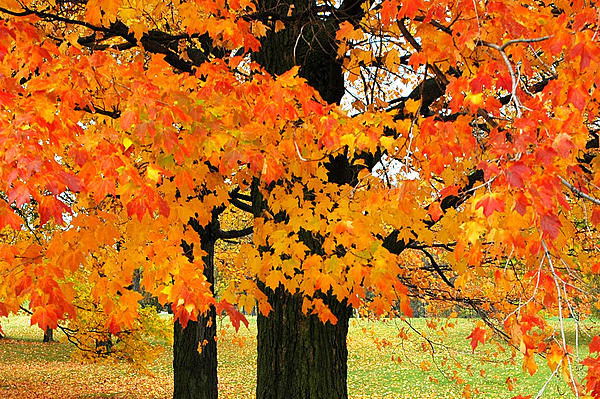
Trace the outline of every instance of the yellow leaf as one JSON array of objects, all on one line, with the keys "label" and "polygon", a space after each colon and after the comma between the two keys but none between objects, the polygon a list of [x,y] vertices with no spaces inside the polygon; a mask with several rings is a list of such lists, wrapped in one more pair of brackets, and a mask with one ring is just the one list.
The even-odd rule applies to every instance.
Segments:
[{"label": "yellow leaf", "polygon": [[136,22],[130,27],[130,31],[134,34],[135,40],[140,41],[145,33],[147,33],[148,28],[146,24],[142,22]]},{"label": "yellow leaf", "polygon": [[279,270],[272,270],[265,280],[265,282],[266,286],[274,290],[275,289],[279,286],[280,282],[283,281],[284,277],[283,273]]},{"label": "yellow leaf", "polygon": [[392,149],[395,142],[396,141],[395,138],[386,136],[382,136],[381,138],[380,136],[380,142],[383,147],[389,151]]},{"label": "yellow leaf", "polygon": [[147,169],[147,175],[149,179],[155,182],[157,182],[160,180],[160,176],[161,174],[160,170],[150,165]]},{"label": "yellow leaf", "polygon": [[263,23],[259,21],[256,21],[252,23],[252,31],[254,35],[258,37],[262,37],[266,36],[267,30],[267,26],[263,24]]},{"label": "yellow leaf", "polygon": [[483,101],[483,94],[481,93],[477,93],[479,94],[470,94],[466,96],[465,100],[475,105],[480,105]]},{"label": "yellow leaf", "polygon": [[479,238],[485,231],[485,227],[478,223],[474,221],[470,221],[462,224],[461,227],[466,234],[466,236],[469,242],[473,243],[477,242]]},{"label": "yellow leaf", "polygon": [[524,360],[523,366],[523,370],[526,371],[532,376],[534,375],[538,368],[537,363],[536,365],[535,359],[533,354],[530,353],[525,355]]},{"label": "yellow leaf", "polygon": [[416,113],[419,109],[421,105],[421,101],[413,100],[414,99],[410,99],[406,101],[405,106],[405,111],[411,114],[416,114]]},{"label": "yellow leaf", "polygon": [[429,371],[431,368],[431,363],[428,361],[425,360],[420,363],[420,367],[422,371]]},{"label": "yellow leaf", "polygon": [[133,142],[129,137],[125,137],[123,140],[123,144],[125,148],[125,150],[129,149],[133,143]]},{"label": "yellow leaf", "polygon": [[560,363],[562,359],[564,354],[562,350],[555,344],[553,344],[550,351],[547,354],[546,358],[548,365],[553,372],[556,368],[557,368]]}]

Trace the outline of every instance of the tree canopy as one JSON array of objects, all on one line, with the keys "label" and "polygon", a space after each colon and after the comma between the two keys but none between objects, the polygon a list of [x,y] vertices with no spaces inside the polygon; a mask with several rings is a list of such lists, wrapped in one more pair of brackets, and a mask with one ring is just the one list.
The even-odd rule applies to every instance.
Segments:
[{"label": "tree canopy", "polygon": [[[410,297],[422,298],[436,309],[458,306],[474,309],[485,322],[468,336],[475,351],[493,330],[521,351],[524,369],[535,374],[541,352],[555,374],[562,373],[577,396],[600,394],[600,337],[592,339],[585,381],[578,381],[573,370],[579,359],[565,341],[562,319],[588,316],[595,306],[600,264],[597,226],[600,222],[600,170],[597,159],[600,64],[598,4],[587,1],[341,1],[63,1],[0,0],[0,273],[0,316],[15,312],[28,300],[33,324],[51,328],[78,315],[75,279],[87,278],[90,300],[106,315],[102,326],[113,334],[135,327],[142,295],[130,288],[136,270],[141,269],[141,287],[162,304],[171,304],[175,316],[184,326],[216,305],[239,324],[239,309],[257,309],[267,317],[274,307],[265,291],[278,289],[302,296],[302,311],[332,325],[339,320],[325,296],[378,316],[397,311],[411,317]],[[217,299],[205,274],[201,231],[209,227],[216,238],[232,238],[253,232],[229,266],[236,276]],[[231,206],[250,214],[252,227],[224,231],[216,221]],[[278,42],[294,44],[283,53],[276,52]],[[193,257],[186,256],[185,245],[197,247]],[[556,329],[549,317],[559,316]]]}]

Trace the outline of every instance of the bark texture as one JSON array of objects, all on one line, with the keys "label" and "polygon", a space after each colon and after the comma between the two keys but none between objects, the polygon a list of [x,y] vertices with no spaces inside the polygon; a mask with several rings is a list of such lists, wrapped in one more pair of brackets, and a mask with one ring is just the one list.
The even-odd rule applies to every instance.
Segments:
[{"label": "bark texture", "polygon": [[[216,311],[212,306],[208,313],[198,317],[198,321],[189,321],[185,329],[177,320],[174,325],[173,359],[174,381],[174,388],[173,399],[218,399],[217,377]],[[216,238],[215,232],[218,228],[218,223],[211,223],[206,227],[201,227],[196,223],[191,222],[190,225],[200,234],[201,248],[208,254],[203,257],[204,265],[204,274],[214,290],[214,254]],[[182,246],[188,258],[193,261],[193,246],[183,242]],[[201,352],[197,349],[201,346]]]},{"label": "bark texture", "polygon": [[347,399],[347,352],[346,339],[351,308],[330,296],[325,299],[338,319],[336,324],[323,324],[315,315],[307,317],[302,311],[302,297],[298,295],[291,295],[280,288],[274,291],[267,289],[269,299],[274,309],[268,317],[258,314],[258,348],[257,399]]}]

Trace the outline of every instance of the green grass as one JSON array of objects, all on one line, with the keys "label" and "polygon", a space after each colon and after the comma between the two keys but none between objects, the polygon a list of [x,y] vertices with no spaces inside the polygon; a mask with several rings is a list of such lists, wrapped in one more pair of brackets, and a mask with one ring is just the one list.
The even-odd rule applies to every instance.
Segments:
[{"label": "green grass", "polygon": [[[467,339],[474,325],[474,320],[455,319],[456,326],[442,331],[439,327],[447,322],[439,319],[436,329],[428,327],[425,319],[368,321],[361,319],[351,319],[348,341],[348,385],[350,398],[460,398],[468,385],[473,398],[510,398],[518,394],[535,395],[551,374],[544,359],[538,358],[539,371],[532,377],[522,371],[522,355],[518,351],[513,359],[510,349],[489,339],[473,353]],[[123,363],[106,363],[84,364],[71,360],[70,354],[73,348],[68,342],[41,344],[42,332],[38,327],[29,327],[27,316],[14,316],[0,321],[8,338],[0,341],[0,398],[169,398],[172,390],[171,351],[153,365],[151,375],[144,374]],[[251,318],[249,329],[242,328],[236,335],[230,327],[221,327],[219,335],[219,378],[221,398],[249,398],[253,397],[256,378],[256,322]],[[548,385],[543,398],[569,397],[568,387],[562,378],[556,378]],[[580,358],[585,357],[589,335],[580,334]],[[566,320],[566,330],[569,343],[574,344],[574,322]],[[433,353],[428,342],[410,328],[407,322],[433,343]],[[510,393],[506,382],[509,377],[514,380],[514,390]],[[585,323],[592,333],[599,333],[595,325]],[[581,376],[583,371],[577,366],[577,373]],[[501,346],[505,352],[497,352]]]}]

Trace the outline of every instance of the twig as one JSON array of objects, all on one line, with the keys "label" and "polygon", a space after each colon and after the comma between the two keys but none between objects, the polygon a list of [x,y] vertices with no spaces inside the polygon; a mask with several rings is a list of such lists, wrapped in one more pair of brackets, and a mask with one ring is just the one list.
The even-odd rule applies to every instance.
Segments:
[{"label": "twig", "polygon": [[580,197],[586,199],[591,202],[597,205],[600,205],[600,200],[589,195],[585,193],[578,189],[561,176],[558,176],[561,182],[575,194]]},{"label": "twig", "polygon": [[[544,240],[542,240],[541,243],[544,249],[550,270],[557,289],[558,313],[561,336],[563,348],[566,353],[567,351],[566,335],[564,328],[564,323],[562,311],[562,296],[560,286],[557,280],[558,276],[556,274],[550,254],[547,246]],[[579,398],[579,394],[576,383],[574,379],[573,371],[571,365],[570,359],[567,356],[567,361],[572,384],[573,386],[573,390],[577,398]]]}]

